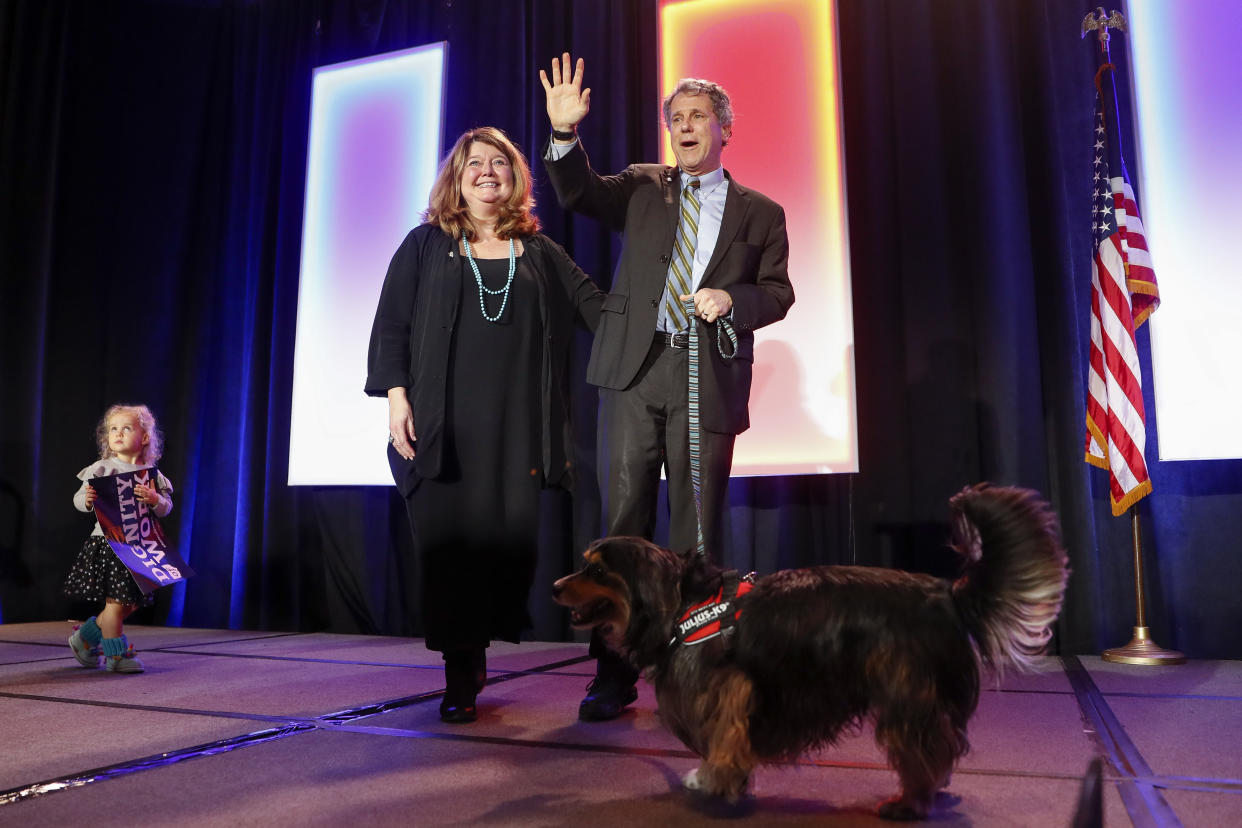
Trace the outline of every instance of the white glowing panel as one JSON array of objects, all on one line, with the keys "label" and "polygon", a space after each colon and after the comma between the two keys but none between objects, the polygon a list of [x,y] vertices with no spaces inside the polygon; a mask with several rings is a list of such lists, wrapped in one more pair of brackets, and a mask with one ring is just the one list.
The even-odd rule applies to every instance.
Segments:
[{"label": "white glowing panel", "polygon": [[[723,165],[739,183],[764,193],[785,208],[790,247],[789,271],[797,300],[784,320],[756,332],[755,363],[750,408],[752,427],[736,440],[733,475],[760,475],[853,472],[858,470],[852,307],[849,266],[835,3],[824,0],[665,0],[660,11],[660,76],[663,95],[683,77],[706,78],[721,84],[731,95],[735,118],[732,137],[723,154]],[[674,163],[666,130],[660,136],[666,163]],[[797,175],[773,158],[798,158]],[[806,153],[806,135],[815,135],[815,152]]]},{"label": "white glowing panel", "polygon": [[426,207],[441,152],[443,89],[447,43],[436,44],[318,68],[313,74],[290,430],[289,484],[294,485],[392,485],[386,461],[387,408],[385,400],[363,395],[370,327],[390,257]]},{"label": "white glowing panel", "polygon": [[1242,108],[1237,90],[1242,89],[1242,61],[1237,52],[1237,34],[1242,31],[1242,5],[1233,0],[1128,0],[1130,42],[1141,149],[1140,205],[1161,294],[1161,306],[1150,316],[1156,421],[1161,460],[1242,458],[1242,327],[1236,319],[1242,304],[1242,283],[1236,246],[1242,222]]}]

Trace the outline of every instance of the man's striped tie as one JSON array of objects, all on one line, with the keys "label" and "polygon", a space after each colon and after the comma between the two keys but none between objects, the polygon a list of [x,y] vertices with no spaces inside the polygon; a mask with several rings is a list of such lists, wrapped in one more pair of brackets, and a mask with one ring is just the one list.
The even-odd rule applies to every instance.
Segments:
[{"label": "man's striped tie", "polygon": [[689,318],[678,297],[691,294],[694,254],[697,240],[700,205],[698,198],[699,178],[692,178],[683,190],[680,215],[671,264],[668,276],[666,310],[679,331],[688,329]]}]

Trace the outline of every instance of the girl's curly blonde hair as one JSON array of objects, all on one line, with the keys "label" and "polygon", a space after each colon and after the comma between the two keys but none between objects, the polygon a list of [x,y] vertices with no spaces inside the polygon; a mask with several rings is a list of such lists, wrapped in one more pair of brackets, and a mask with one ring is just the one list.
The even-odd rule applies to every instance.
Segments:
[{"label": "girl's curly blonde hair", "polygon": [[135,417],[149,439],[138,459],[140,465],[154,465],[162,456],[163,437],[152,411],[145,405],[123,404],[114,404],[107,409],[96,427],[96,440],[100,453],[99,457],[102,461],[115,455],[108,446],[108,428],[109,420],[118,413],[125,413]]}]

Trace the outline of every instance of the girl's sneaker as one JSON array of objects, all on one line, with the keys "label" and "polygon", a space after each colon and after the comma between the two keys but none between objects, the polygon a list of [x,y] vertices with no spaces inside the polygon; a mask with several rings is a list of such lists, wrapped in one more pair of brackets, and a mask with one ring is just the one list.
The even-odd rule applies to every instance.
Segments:
[{"label": "girl's sneaker", "polygon": [[121,655],[105,657],[105,668],[110,672],[131,674],[144,672],[144,665],[136,656],[131,644]]},{"label": "girl's sneaker", "polygon": [[68,642],[77,661],[84,667],[96,669],[99,665],[99,657],[103,654],[100,645],[89,646],[82,637],[79,629],[75,628],[74,633],[69,637]]}]

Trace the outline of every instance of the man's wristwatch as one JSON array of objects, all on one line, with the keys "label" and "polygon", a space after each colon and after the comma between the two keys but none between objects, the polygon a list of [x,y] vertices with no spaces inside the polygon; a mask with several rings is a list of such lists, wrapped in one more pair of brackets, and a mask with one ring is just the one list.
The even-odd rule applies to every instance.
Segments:
[{"label": "man's wristwatch", "polygon": [[553,128],[551,134],[554,139],[565,142],[570,142],[576,139],[576,130],[560,131]]}]

